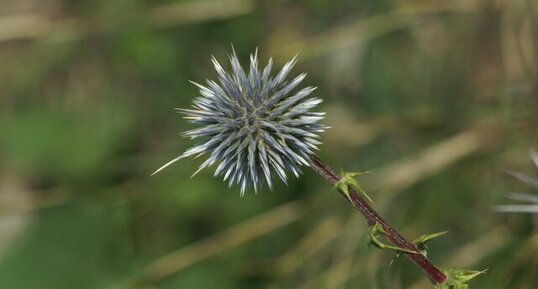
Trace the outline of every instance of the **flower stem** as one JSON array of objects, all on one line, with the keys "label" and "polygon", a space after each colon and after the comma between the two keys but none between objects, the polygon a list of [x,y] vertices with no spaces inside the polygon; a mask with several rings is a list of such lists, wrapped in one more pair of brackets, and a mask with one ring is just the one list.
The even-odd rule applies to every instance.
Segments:
[{"label": "flower stem", "polygon": [[[418,251],[418,248],[412,243],[408,241],[403,237],[373,209],[365,199],[360,196],[353,188],[349,188],[349,198],[345,197],[366,219],[369,226],[373,226],[378,223],[384,230],[386,232],[385,237],[396,246],[407,249],[411,251]],[[404,253],[410,260],[423,270],[434,284],[440,284],[446,281],[447,276],[422,254]],[[337,174],[329,167],[314,156],[310,161],[311,168],[320,176],[333,185],[341,180],[341,176]]]}]

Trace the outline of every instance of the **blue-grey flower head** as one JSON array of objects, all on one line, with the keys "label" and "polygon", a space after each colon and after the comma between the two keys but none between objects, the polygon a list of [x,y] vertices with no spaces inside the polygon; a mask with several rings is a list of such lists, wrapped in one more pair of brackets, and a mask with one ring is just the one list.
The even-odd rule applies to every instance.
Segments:
[{"label": "blue-grey flower head", "polygon": [[263,69],[258,68],[257,52],[250,56],[250,65],[248,73],[242,68],[234,51],[230,57],[231,72],[226,72],[213,56],[212,61],[218,76],[218,82],[208,79],[205,86],[192,82],[199,88],[200,96],[194,99],[192,109],[177,109],[190,122],[200,127],[184,132],[183,136],[203,141],[161,167],[155,173],[182,158],[209,155],[195,173],[214,164],[218,164],[214,176],[223,176],[224,181],[228,181],[229,185],[238,184],[243,195],[248,185],[256,190],[265,182],[271,189],[273,175],[277,176],[285,183],[287,179],[286,171],[298,176],[302,165],[308,166],[311,157],[319,144],[319,135],[326,127],[318,122],[324,118],[324,113],[310,111],[323,101],[319,98],[309,97],[316,87],[297,88],[307,74],[301,74],[289,80],[287,78],[296,61],[295,57],[291,60],[275,75],[271,77],[271,72],[273,63],[271,59]]}]

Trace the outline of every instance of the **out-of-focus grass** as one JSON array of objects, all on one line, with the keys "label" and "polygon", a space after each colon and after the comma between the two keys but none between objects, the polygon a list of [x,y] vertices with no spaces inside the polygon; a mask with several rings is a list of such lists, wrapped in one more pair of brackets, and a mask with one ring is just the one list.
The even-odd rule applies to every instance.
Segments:
[{"label": "out-of-focus grass", "polygon": [[[7,0],[0,3],[0,284],[0,288],[109,288],[115,286],[134,288],[133,279],[149,288],[428,288],[421,273],[402,258],[389,267],[393,255],[366,248],[365,225],[358,215],[305,167],[305,175],[269,191],[240,198],[238,191],[213,178],[210,170],[189,179],[200,161],[185,160],[153,178],[148,174],[193,143],[176,135],[190,126],[175,114],[172,107],[187,107],[197,91],[187,80],[202,81],[213,76],[209,56],[225,59],[232,42],[242,61],[257,46],[265,61],[272,55],[279,64],[298,51],[300,62],[295,70],[308,72],[307,84],[317,86],[331,130],[324,134],[320,156],[337,169],[374,171],[363,182],[380,210],[410,239],[428,232],[450,230],[450,235],[431,243],[430,255],[438,265],[490,270],[473,283],[479,288],[535,288],[537,269],[536,229],[532,216],[500,214],[491,211],[507,191],[525,190],[504,172],[508,170],[531,171],[526,152],[538,144],[537,49],[537,5],[530,1],[303,1],[194,0],[184,1],[57,1]],[[285,209],[302,203],[300,211]]]}]

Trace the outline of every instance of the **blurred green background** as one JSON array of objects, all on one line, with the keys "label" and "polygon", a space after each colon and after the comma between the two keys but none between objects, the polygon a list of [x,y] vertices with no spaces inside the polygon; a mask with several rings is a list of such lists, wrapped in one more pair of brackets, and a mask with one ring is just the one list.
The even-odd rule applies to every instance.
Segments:
[{"label": "blurred green background", "polygon": [[373,172],[362,180],[380,212],[410,239],[432,232],[450,230],[450,234],[431,243],[429,256],[443,268],[490,269],[472,283],[472,288],[536,288],[538,281],[538,241],[536,216],[529,214],[503,214],[493,211],[493,206],[512,202],[504,197],[509,191],[529,191],[529,187],[505,173],[511,169],[536,174],[527,152],[538,147],[538,2],[531,0],[404,1],[400,0],[263,0],[119,0],[111,1],[81,0],[1,0],[0,5],[0,289],[195,288],[431,288],[423,274],[403,257],[389,265],[394,255],[367,247],[366,224],[360,215],[307,167],[302,177],[261,192],[240,197],[239,190],[212,178],[212,169],[190,177],[202,160],[183,160],[152,178],[149,173],[194,144],[177,133],[193,127],[175,113],[173,107],[187,107],[198,92],[187,80],[200,82],[215,76],[209,57],[213,54],[224,64],[233,44],[243,64],[257,46],[263,63],[273,56],[278,66],[299,52],[294,74],[308,72],[305,84],[319,87],[315,94],[324,100],[321,109],[328,112],[326,122],[332,128],[322,135],[320,157],[337,170]]}]

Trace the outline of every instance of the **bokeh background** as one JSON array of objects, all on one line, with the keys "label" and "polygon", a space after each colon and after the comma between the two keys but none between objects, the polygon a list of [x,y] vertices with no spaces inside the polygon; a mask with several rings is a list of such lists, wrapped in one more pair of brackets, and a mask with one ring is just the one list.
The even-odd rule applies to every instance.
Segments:
[{"label": "bokeh background", "polygon": [[320,87],[314,94],[324,99],[321,109],[327,112],[326,123],[333,127],[321,136],[324,143],[318,155],[337,170],[373,172],[360,180],[375,201],[374,206],[411,240],[425,233],[449,230],[451,234],[431,242],[429,256],[443,268],[490,269],[472,283],[472,288],[536,288],[538,284],[538,244],[536,215],[523,213],[499,213],[494,210],[495,205],[518,203],[505,197],[508,192],[532,192],[532,187],[505,172],[515,170],[530,175],[538,173],[529,159],[529,150],[538,148],[538,2],[531,0],[406,1],[402,0],[284,0],[266,1],[244,0],[102,0],[1,0],[0,5],[0,289],[197,288],[431,288],[423,274],[403,257],[394,260],[394,254],[367,247],[367,224],[332,188],[306,167],[303,177],[261,192],[240,197],[238,187],[229,188],[207,170],[191,180],[190,176],[202,160],[183,160],[152,178],[149,173],[194,144],[177,133],[192,127],[172,110],[176,107],[187,107],[198,91],[187,80],[201,82],[216,75],[210,64],[210,54],[225,62],[233,44],[243,64],[257,47],[263,64],[272,56],[279,66],[298,53],[299,61],[293,73],[308,72],[306,84]]}]

